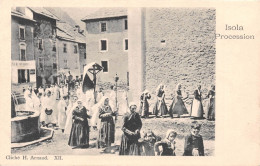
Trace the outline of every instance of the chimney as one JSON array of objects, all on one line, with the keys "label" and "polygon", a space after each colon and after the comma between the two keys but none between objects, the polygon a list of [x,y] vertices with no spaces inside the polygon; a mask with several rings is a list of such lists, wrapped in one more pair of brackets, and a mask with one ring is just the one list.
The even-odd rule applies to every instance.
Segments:
[{"label": "chimney", "polygon": [[75,27],[78,32],[79,34],[81,30],[80,31],[80,26],[79,25],[75,25]]}]

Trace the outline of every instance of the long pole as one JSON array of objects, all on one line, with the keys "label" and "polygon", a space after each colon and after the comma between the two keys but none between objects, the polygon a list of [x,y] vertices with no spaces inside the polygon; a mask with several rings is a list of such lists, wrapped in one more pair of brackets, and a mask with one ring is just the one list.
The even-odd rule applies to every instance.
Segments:
[{"label": "long pole", "polygon": [[94,89],[94,99],[95,105],[97,103],[96,98],[96,75],[95,64],[93,67],[93,75]]},{"label": "long pole", "polygon": [[117,80],[116,83],[116,109],[117,107],[117,102],[118,104],[117,95]]},{"label": "long pole", "polygon": [[[116,111],[118,111],[118,105],[117,92],[117,81],[118,81],[116,77],[116,81],[115,79],[116,83]],[[116,114],[115,121],[117,121],[117,116]],[[115,76],[117,77],[117,75]],[[118,114],[118,113],[117,112],[117,114]]]}]

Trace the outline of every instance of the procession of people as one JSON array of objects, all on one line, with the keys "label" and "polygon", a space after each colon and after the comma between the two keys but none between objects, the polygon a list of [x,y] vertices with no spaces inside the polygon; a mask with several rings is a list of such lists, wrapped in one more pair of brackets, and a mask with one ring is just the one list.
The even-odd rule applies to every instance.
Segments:
[{"label": "procession of people", "polygon": [[[167,107],[166,100],[165,84],[161,84],[157,87],[155,95],[155,102],[152,109],[150,107],[150,102],[152,95],[148,90],[144,90],[141,94],[139,108],[137,104],[128,101],[128,88],[122,92],[120,103],[118,102],[117,87],[111,86],[111,91],[105,94],[100,86],[95,95],[93,90],[82,92],[82,82],[78,82],[73,85],[69,84],[52,85],[46,88],[40,87],[33,90],[31,86],[23,92],[26,102],[25,106],[26,110],[39,114],[42,127],[52,127],[61,130],[63,134],[68,135],[68,145],[74,148],[88,148],[90,138],[91,130],[97,130],[98,134],[96,144],[97,148],[105,149],[111,147],[115,142],[116,123],[118,116],[122,116],[123,120],[121,141],[119,149],[119,155],[146,155],[150,156],[157,155],[175,156],[175,143],[175,139],[178,133],[170,129],[167,131],[165,139],[162,140],[158,137],[150,130],[141,137],[142,119],[152,118],[150,111],[151,109],[155,118],[163,117],[180,118],[184,115],[196,120],[204,119],[204,116],[209,121],[215,120],[215,86],[212,84],[206,96],[203,97],[200,84],[194,91],[192,101],[188,112],[186,101],[190,99],[189,94],[183,96],[182,85],[178,83],[174,92],[171,104]],[[204,150],[203,139],[198,133],[200,129],[200,124],[196,123],[191,125],[191,134],[185,138],[185,147],[183,155],[204,156]],[[205,100],[206,105],[204,107],[202,100]],[[160,146],[162,150],[158,151]]]}]

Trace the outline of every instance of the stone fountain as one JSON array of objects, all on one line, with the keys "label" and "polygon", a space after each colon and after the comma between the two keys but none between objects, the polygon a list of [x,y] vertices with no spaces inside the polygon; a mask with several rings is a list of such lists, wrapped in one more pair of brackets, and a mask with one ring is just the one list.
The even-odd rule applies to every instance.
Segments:
[{"label": "stone fountain", "polygon": [[11,142],[14,143],[26,142],[35,140],[39,138],[41,129],[40,127],[39,114],[35,114],[34,112],[28,111],[16,111],[15,108],[15,100],[16,102],[14,95],[12,95],[11,100]]}]

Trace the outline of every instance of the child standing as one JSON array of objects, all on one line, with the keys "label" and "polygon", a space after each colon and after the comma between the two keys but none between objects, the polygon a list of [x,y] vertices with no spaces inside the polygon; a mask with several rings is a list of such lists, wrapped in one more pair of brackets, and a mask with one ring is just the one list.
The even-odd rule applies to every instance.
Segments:
[{"label": "child standing", "polygon": [[154,146],[156,142],[160,140],[160,138],[155,135],[151,130],[148,130],[148,131],[144,133],[144,138],[141,138],[138,140],[141,145],[141,147],[142,155],[147,156],[155,156]]},{"label": "child standing", "polygon": [[200,131],[201,125],[194,121],[191,125],[191,134],[190,134],[185,137],[184,154],[182,155],[187,156],[204,156],[204,146],[202,137],[199,133]]},{"label": "child standing", "polygon": [[[165,156],[176,156],[175,151],[175,146],[176,142],[174,141],[177,135],[177,133],[173,130],[168,130],[166,134],[166,138],[163,140],[155,143],[154,148],[155,146],[155,151],[156,155]],[[162,152],[159,151],[159,146],[162,146]]]}]

